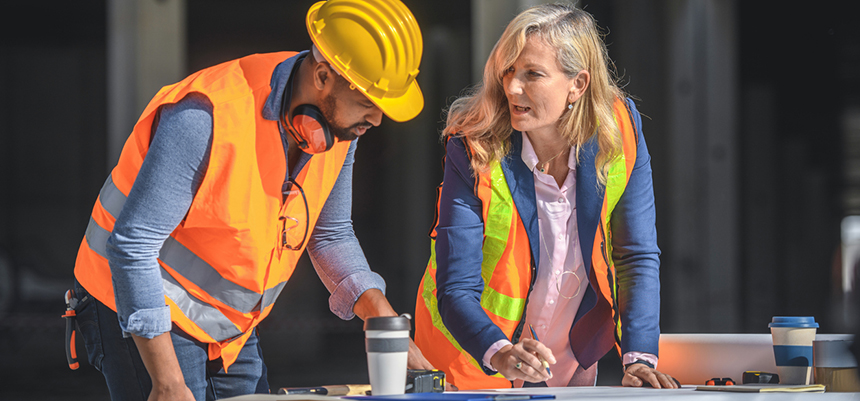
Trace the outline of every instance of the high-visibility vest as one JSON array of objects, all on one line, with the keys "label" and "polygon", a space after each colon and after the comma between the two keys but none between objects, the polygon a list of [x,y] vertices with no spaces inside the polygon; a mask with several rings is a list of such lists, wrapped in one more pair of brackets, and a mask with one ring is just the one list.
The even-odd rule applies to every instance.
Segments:
[{"label": "high-visibility vest", "polygon": [[111,273],[105,252],[105,246],[146,155],[161,106],[179,101],[192,91],[206,95],[213,106],[213,133],[209,163],[202,181],[185,218],[163,244],[158,258],[166,300],[174,324],[199,341],[209,344],[209,359],[223,358],[225,368],[233,363],[254,327],[268,315],[278,295],[290,277],[305,247],[297,250],[280,249],[281,215],[307,221],[308,232],[312,232],[320,212],[337,179],[349,148],[349,142],[338,142],[330,151],[312,156],[295,180],[304,190],[307,200],[307,218],[303,198],[297,192],[287,197],[285,209],[281,212],[287,165],[278,122],[262,118],[262,109],[271,91],[270,82],[275,66],[297,53],[284,52],[252,55],[202,70],[173,85],[162,88],[145,109],[123,149],[119,160],[101,189],[76,260],[75,275],[80,284],[94,297],[116,311]]},{"label": "high-visibility vest", "polygon": [[[531,250],[525,226],[515,205],[500,163],[496,161],[487,171],[476,177],[476,196],[482,201],[482,215],[484,224],[483,257],[481,273],[485,285],[481,297],[481,306],[488,316],[512,342],[516,342],[522,327],[526,300],[533,282]],[[601,327],[583,327],[594,333],[585,333],[587,338],[605,335],[614,331],[615,342],[610,337],[608,352],[613,342],[620,347],[621,325],[616,302],[616,288],[614,264],[611,258],[611,234],[609,222],[612,211],[623,193],[635,163],[638,137],[628,109],[623,101],[619,100],[614,105],[615,119],[621,131],[623,153],[610,164],[603,200],[600,222],[594,239],[589,283],[598,295],[598,305],[591,310],[600,316],[585,315],[590,321],[599,320],[604,325],[613,325],[615,329],[601,331]],[[437,303],[435,237],[435,224],[431,236],[431,256],[418,291],[415,319],[416,325],[415,343],[433,366],[446,372],[446,379],[460,389],[510,388],[512,384],[500,374],[488,375],[481,368],[483,362],[474,358],[463,349],[442,322]]]}]

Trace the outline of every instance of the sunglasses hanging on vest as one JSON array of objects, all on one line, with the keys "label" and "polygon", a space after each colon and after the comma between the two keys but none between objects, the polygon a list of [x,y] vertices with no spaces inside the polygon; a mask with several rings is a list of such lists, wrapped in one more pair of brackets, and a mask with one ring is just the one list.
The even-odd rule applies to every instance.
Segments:
[{"label": "sunglasses hanging on vest", "polygon": [[328,125],[319,108],[310,104],[303,104],[290,111],[288,108],[290,101],[295,74],[303,59],[296,61],[283,96],[280,113],[280,121],[283,129],[291,135],[301,150],[309,154],[316,154],[330,150],[336,141],[329,129]]}]

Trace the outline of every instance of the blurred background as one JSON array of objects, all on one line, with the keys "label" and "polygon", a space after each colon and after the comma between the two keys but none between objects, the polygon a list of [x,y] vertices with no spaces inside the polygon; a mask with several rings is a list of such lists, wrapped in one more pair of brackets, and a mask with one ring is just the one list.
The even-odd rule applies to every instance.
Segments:
[{"label": "blurred background", "polygon": [[[717,0],[582,0],[577,3],[596,17],[625,88],[637,100],[652,161],[662,262],[662,331],[668,333],[766,333],[772,315],[812,315],[820,324],[819,333],[851,333],[859,311],[850,307],[854,267],[860,244],[860,134],[860,25],[847,0],[804,2]],[[77,348],[82,367],[74,372],[66,366],[63,343],[63,293],[72,284],[75,257],[96,196],[140,112],[156,90],[202,68],[253,53],[310,48],[303,17],[314,0],[19,0],[4,2],[0,19],[0,329],[0,400],[108,400],[102,375],[87,364],[81,340]],[[417,118],[404,124],[386,120],[361,140],[356,156],[353,217],[357,234],[372,268],[387,280],[387,296],[398,312],[413,312],[418,283],[429,256],[428,232],[433,216],[434,190],[442,174],[442,110],[465,88],[478,82],[485,59],[509,19],[535,0],[404,0],[420,24],[425,41],[419,80],[427,105]],[[305,257],[260,330],[271,388],[367,382],[361,320],[341,321],[328,310],[328,294]],[[620,385],[619,359],[611,353],[601,361],[600,384]]]}]

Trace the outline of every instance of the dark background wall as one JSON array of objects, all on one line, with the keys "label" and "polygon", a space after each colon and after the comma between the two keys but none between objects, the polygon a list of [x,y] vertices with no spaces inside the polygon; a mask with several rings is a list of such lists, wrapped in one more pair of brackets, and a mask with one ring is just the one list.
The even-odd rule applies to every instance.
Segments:
[{"label": "dark background wall", "polygon": [[[731,18],[736,34],[736,80],[724,83],[737,89],[737,149],[737,214],[722,217],[738,223],[738,237],[708,239],[736,244],[740,254],[733,262],[741,274],[732,280],[740,307],[723,312],[738,317],[732,327],[716,325],[712,313],[699,313],[694,320],[675,313],[676,306],[690,303],[687,293],[675,290],[680,279],[706,286],[705,278],[722,268],[695,258],[676,264],[680,246],[671,240],[679,234],[670,219],[676,208],[705,208],[697,204],[676,204],[674,195],[691,189],[671,185],[673,161],[669,102],[681,88],[671,87],[669,43],[674,39],[666,21],[681,2],[652,0],[634,3],[594,0],[580,3],[610,32],[605,40],[630,93],[637,97],[652,158],[663,264],[663,327],[666,332],[764,332],[771,315],[813,315],[821,324],[821,332],[842,332],[846,327],[840,313],[840,220],[860,210],[854,196],[859,168],[852,164],[860,142],[851,136],[851,120],[860,104],[860,30],[845,1],[820,0],[812,8],[771,1],[740,1]],[[0,19],[0,274],[0,400],[37,399],[108,399],[101,375],[85,363],[85,351],[79,340],[80,370],[72,372],[64,365],[62,293],[71,285],[74,260],[93,203],[106,174],[106,0],[44,1],[6,3]],[[397,311],[413,312],[416,289],[430,251],[426,235],[433,217],[433,190],[441,179],[441,110],[471,83],[471,3],[457,0],[406,1],[423,29],[425,51],[418,79],[425,93],[426,107],[416,120],[399,124],[388,120],[361,139],[357,154],[353,216],[356,230],[372,268],[387,278],[389,299]],[[360,320],[341,321],[328,311],[327,294],[305,256],[270,317],[260,327],[272,387],[367,382]],[[187,0],[187,72],[255,52],[308,49],[310,43],[303,25],[304,13],[313,1]],[[617,362],[608,357],[601,367],[601,384],[617,384]],[[406,182],[417,182],[418,190],[402,191]],[[720,153],[694,155],[701,162]]]}]

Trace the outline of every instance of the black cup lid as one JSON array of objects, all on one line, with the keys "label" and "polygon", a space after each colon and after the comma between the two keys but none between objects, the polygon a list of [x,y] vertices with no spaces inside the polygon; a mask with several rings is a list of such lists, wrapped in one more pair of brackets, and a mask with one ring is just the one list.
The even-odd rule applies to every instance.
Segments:
[{"label": "black cup lid", "polygon": [[411,316],[407,314],[403,314],[395,317],[375,317],[369,318],[365,321],[364,328],[365,331],[373,330],[394,331],[399,331],[404,330],[409,331],[411,328],[410,322]]}]

